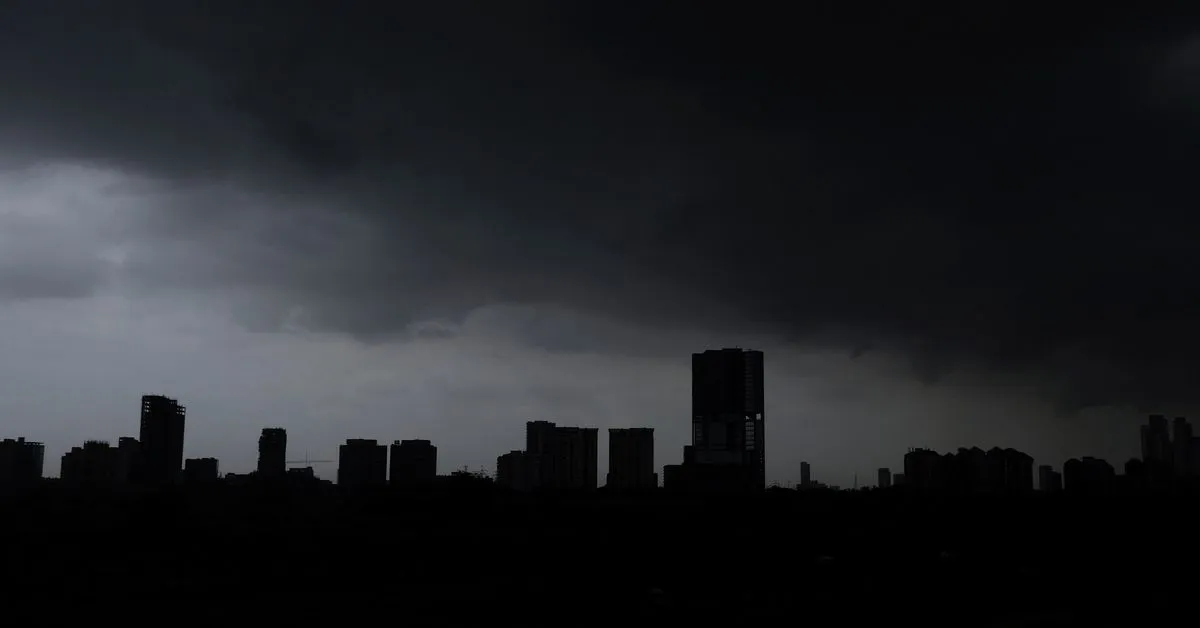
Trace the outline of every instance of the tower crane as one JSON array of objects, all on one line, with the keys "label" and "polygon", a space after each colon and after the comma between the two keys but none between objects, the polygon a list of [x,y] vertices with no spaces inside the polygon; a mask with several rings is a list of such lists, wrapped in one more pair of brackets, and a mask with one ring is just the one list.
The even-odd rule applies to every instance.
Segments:
[{"label": "tower crane", "polygon": [[289,465],[297,465],[310,466],[313,464],[317,464],[332,463],[332,460],[318,460],[310,459],[307,450],[303,459],[301,460],[288,460],[284,462]]}]

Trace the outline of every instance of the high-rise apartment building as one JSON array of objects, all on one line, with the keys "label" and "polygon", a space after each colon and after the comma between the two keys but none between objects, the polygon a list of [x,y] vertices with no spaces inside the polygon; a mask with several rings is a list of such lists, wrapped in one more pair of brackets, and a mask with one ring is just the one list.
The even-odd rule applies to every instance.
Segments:
[{"label": "high-rise apartment building", "polygon": [[85,442],[82,446],[73,447],[61,457],[60,479],[65,485],[93,488],[112,488],[121,482],[121,462],[119,449],[113,447],[106,441],[93,440]]},{"label": "high-rise apartment building", "polygon": [[646,490],[656,488],[658,484],[658,477],[654,465],[654,428],[640,428],[618,429],[614,428],[609,430],[609,469],[606,481],[607,488],[622,490]]},{"label": "high-rise apartment building", "polygon": [[372,439],[347,439],[346,443],[339,447],[338,485],[352,487],[386,486],[387,478],[387,447]]},{"label": "high-rise apartment building", "polygon": [[390,449],[390,483],[394,486],[410,486],[427,485],[435,482],[437,465],[437,447],[427,440],[402,440],[393,442]]},{"label": "high-rise apartment building", "polygon": [[1043,492],[1050,493],[1060,492],[1063,488],[1062,475],[1060,472],[1054,470],[1051,465],[1040,465],[1038,469],[1039,481],[1039,490]]},{"label": "high-rise apartment building", "polygon": [[173,399],[158,395],[142,396],[139,438],[140,443],[137,467],[137,475],[140,482],[156,485],[177,483],[181,476],[183,464],[186,408]]},{"label": "high-rise apartment building", "polygon": [[538,475],[539,471],[535,457],[522,450],[514,450],[497,457],[496,480],[497,485],[510,489],[520,491],[528,491],[538,487]]},{"label": "high-rise apartment building", "polygon": [[131,437],[120,437],[118,440],[117,451],[117,478],[118,482],[123,484],[135,481],[136,465],[139,459],[140,443],[137,438]]},{"label": "high-rise apartment building", "polygon": [[765,489],[765,410],[764,361],[762,352],[734,348],[708,351],[692,355],[692,445],[686,463],[731,467],[746,475],[753,488]]},{"label": "high-rise apartment building", "polygon": [[258,441],[258,453],[257,472],[260,476],[281,477],[286,474],[287,431],[282,428],[263,428]]},{"label": "high-rise apartment building", "polygon": [[547,421],[527,421],[526,451],[536,469],[535,487],[565,490],[591,490],[597,487],[598,430],[594,428],[566,427]]},{"label": "high-rise apartment building", "polygon": [[185,483],[195,485],[216,482],[219,478],[219,461],[215,458],[208,457],[206,458],[198,458],[185,460],[183,475]]},{"label": "high-rise apartment building", "polygon": [[44,467],[44,445],[39,442],[28,441],[24,438],[11,439],[7,438],[0,442],[0,487],[35,483],[43,477]]}]

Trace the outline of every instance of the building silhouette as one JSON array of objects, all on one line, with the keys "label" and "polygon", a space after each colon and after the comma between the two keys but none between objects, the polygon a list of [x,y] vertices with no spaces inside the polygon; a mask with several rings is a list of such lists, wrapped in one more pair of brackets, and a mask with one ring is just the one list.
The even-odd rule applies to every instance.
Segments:
[{"label": "building silhouette", "polygon": [[308,481],[309,480],[316,480],[315,469],[311,466],[306,466],[302,467],[292,467],[287,469],[286,475],[290,481],[299,479]]},{"label": "building silhouette", "polygon": [[749,474],[755,488],[765,489],[765,410],[764,361],[762,352],[737,349],[707,350],[692,356],[692,461],[699,464],[731,465],[744,468]]},{"label": "building silhouette", "polygon": [[139,460],[140,442],[137,438],[127,436],[118,438],[117,453],[117,481],[122,484],[126,484],[136,480],[136,466]]},{"label": "building silhouette", "polygon": [[0,441],[0,487],[7,486],[19,486],[35,483],[43,477],[45,448],[43,443],[28,441],[22,437],[14,439],[7,438]]},{"label": "building silhouette", "polygon": [[219,478],[219,463],[216,458],[206,457],[189,459],[185,461],[183,474],[184,482],[191,485],[216,482]]},{"label": "building silhouette", "polygon": [[285,475],[287,470],[287,431],[282,428],[263,428],[258,441],[258,451],[257,472],[260,476],[269,477],[280,477]]},{"label": "building silhouette", "polygon": [[921,449],[910,450],[904,457],[904,482],[915,489],[963,492],[1028,492],[1033,490],[1033,460],[1031,456],[1011,448],[1005,449],[995,447],[987,451],[977,447],[959,449],[956,453],[940,454],[931,450]]},{"label": "building silhouette", "polygon": [[1147,424],[1140,427],[1142,460],[1150,466],[1163,466],[1168,468],[1172,466],[1173,451],[1166,418],[1162,415],[1150,415]]},{"label": "building silhouette", "polygon": [[995,475],[995,479],[989,479],[988,489],[1012,492],[1030,492],[1034,490],[1034,481],[1033,460],[1032,456],[1012,448],[999,449],[994,448],[988,452],[990,472]]},{"label": "building silhouette", "polygon": [[766,487],[765,464],[765,448],[764,365],[762,352],[732,348],[706,351],[692,355],[692,444],[685,447],[683,464],[664,469],[664,484],[668,489],[699,490],[762,490]]},{"label": "building silhouette", "polygon": [[539,471],[536,457],[522,450],[514,450],[498,457],[496,469],[496,485],[518,491],[528,491],[539,488],[538,478]]},{"label": "building silhouette", "polygon": [[390,483],[394,486],[405,486],[428,485],[434,483],[437,473],[437,447],[427,440],[399,440],[393,442],[390,449]]},{"label": "building silhouette", "polygon": [[883,489],[890,488],[892,485],[892,475],[890,469],[886,468],[879,468],[877,472],[877,487]]},{"label": "building silhouette", "polygon": [[645,490],[657,488],[658,478],[654,464],[654,428],[631,428],[625,429],[609,428],[609,469],[606,480],[606,487],[621,490]]},{"label": "building silhouette", "polygon": [[1187,449],[1188,453],[1187,455],[1188,459],[1187,474],[1190,477],[1196,477],[1200,478],[1200,437],[1193,436],[1190,440]]},{"label": "building silhouette", "polygon": [[1172,456],[1176,473],[1181,476],[1188,475],[1190,468],[1189,460],[1190,454],[1190,446],[1193,435],[1192,427],[1185,417],[1176,417],[1173,422],[1172,437]]},{"label": "building silhouette", "polygon": [[387,447],[372,439],[347,439],[346,443],[339,446],[337,482],[340,486],[355,488],[386,485],[387,477]]},{"label": "building silhouette", "polygon": [[119,450],[106,441],[92,440],[86,442],[81,446],[73,447],[61,456],[60,480],[65,484],[75,487],[83,487],[91,489],[112,488],[121,483]]},{"label": "building silhouette", "polygon": [[800,464],[800,473],[801,477],[800,482],[801,487],[808,488],[812,482],[810,462],[802,461]]},{"label": "building silhouette", "polygon": [[1064,463],[1062,472],[1064,490],[1071,493],[1092,494],[1104,494],[1109,492],[1113,489],[1115,482],[1115,470],[1111,464],[1104,460],[1086,456],[1080,459],[1073,458]]},{"label": "building silhouette", "polygon": [[917,490],[939,490],[945,488],[945,475],[941,467],[943,463],[941,455],[934,451],[922,448],[915,448],[906,453],[904,457],[904,470],[905,484]]},{"label": "building silhouette", "polygon": [[184,440],[186,409],[173,399],[158,395],[142,396],[139,438],[140,446],[136,464],[137,478],[140,482],[153,485],[175,484],[179,481],[183,464]]},{"label": "building silhouette", "polygon": [[1062,474],[1054,470],[1051,465],[1042,465],[1038,467],[1039,483],[1039,489],[1044,492],[1053,493],[1062,491],[1063,487],[1063,481]]},{"label": "building silhouette", "polygon": [[1146,423],[1140,427],[1141,453],[1141,465],[1137,466],[1137,483],[1146,488],[1165,489],[1176,485],[1179,478],[1185,477],[1191,474],[1191,454],[1194,440],[1190,423],[1184,417],[1178,417],[1169,425],[1164,415],[1150,415]]},{"label": "building silhouette", "polygon": [[548,421],[531,421],[526,423],[526,453],[531,456],[529,463],[535,467],[533,488],[541,488],[557,490],[592,490],[597,487],[598,433],[597,428],[588,428],[560,426]]}]

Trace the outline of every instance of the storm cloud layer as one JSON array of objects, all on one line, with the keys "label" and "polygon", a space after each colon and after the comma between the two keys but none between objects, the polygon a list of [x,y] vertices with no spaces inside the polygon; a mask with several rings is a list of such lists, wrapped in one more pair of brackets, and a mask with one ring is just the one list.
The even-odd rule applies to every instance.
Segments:
[{"label": "storm cloud layer", "polygon": [[743,3],[737,11],[680,2],[478,2],[394,3],[10,1],[0,8],[0,157],[14,182],[32,164],[77,163],[123,173],[120,183],[93,185],[118,200],[87,247],[45,240],[17,214],[5,214],[0,244],[0,299],[72,298],[112,284],[135,294],[204,293],[226,300],[246,328],[343,332],[373,343],[420,334],[453,335],[483,308],[533,345],[559,351],[635,353],[654,349],[618,328],[771,336],[795,347],[903,356],[915,377],[931,383],[960,370],[1001,383],[1023,378],[1064,411],[1095,405],[1193,404],[1200,363],[1192,158],[1200,138],[1198,25],[1175,17],[1095,11],[1060,15],[1033,3],[878,3],[883,8]]}]

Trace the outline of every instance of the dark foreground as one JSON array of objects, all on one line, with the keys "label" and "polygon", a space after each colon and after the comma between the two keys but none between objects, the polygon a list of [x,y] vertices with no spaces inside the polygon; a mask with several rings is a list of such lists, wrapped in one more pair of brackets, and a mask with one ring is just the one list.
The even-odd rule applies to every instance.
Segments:
[{"label": "dark foreground", "polygon": [[1200,554],[1192,541],[1195,504],[1181,498],[1074,499],[1063,497],[940,499],[881,493],[838,494],[781,492],[752,498],[608,497],[537,499],[488,492],[358,496],[283,494],[217,489],[176,495],[72,496],[46,493],[7,500],[3,508],[5,594],[45,617],[95,613],[94,622],[135,609],[150,622],[160,615],[173,621],[372,622],[435,624],[474,621],[592,625],[616,621],[715,625],[882,625],[1151,625],[1189,616]]}]

